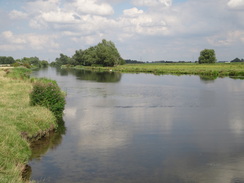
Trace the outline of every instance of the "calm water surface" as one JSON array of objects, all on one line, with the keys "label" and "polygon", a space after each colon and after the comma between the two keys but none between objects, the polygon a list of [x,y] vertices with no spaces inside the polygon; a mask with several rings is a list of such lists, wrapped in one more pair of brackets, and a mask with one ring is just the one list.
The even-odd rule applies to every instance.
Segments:
[{"label": "calm water surface", "polygon": [[40,182],[61,183],[159,183],[244,183],[244,81],[227,78],[219,78],[215,80],[208,80],[195,76],[158,76],[147,74],[96,73],[84,71],[74,71],[58,70],[51,68],[32,73],[36,77],[46,77],[55,79],[63,90],[67,92],[67,102],[64,117],[65,127],[61,128],[59,133],[55,134],[33,149],[33,157],[29,164],[32,169],[31,178]]}]

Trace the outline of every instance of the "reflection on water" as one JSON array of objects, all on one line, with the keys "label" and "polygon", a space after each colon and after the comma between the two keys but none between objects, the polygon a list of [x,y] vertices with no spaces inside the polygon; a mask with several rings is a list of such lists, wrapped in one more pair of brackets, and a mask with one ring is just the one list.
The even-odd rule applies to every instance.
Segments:
[{"label": "reflection on water", "polygon": [[57,74],[60,74],[62,76],[66,76],[70,74],[75,75],[77,79],[84,80],[100,82],[119,82],[121,78],[121,74],[117,72],[95,72],[87,70],[81,70],[83,69],[78,70],[74,69],[65,69],[57,68]]},{"label": "reflection on water", "polygon": [[217,76],[207,75],[203,75],[199,76],[201,80],[202,81],[206,83],[214,82],[214,80],[218,78]]},{"label": "reflection on water", "polygon": [[61,144],[63,136],[64,136],[66,132],[66,127],[63,125],[65,125],[63,121],[60,121],[59,123],[59,127],[55,131],[51,132],[50,133],[48,136],[44,137],[41,139],[37,141],[31,143],[32,154],[30,160],[35,159],[39,159],[50,149],[56,149],[57,146]]},{"label": "reflection on water", "polygon": [[[37,141],[31,143],[30,146],[32,151],[32,155],[31,156],[30,161],[35,160],[41,160],[41,157],[46,154],[48,150],[54,150],[62,143],[62,139],[66,132],[66,128],[64,122],[65,121],[59,121],[59,126],[55,131],[51,131],[48,136],[46,136]],[[25,168],[25,170],[22,175],[24,180],[30,180],[32,170],[31,166],[27,165]]]},{"label": "reflection on water", "polygon": [[67,90],[67,102],[64,119],[67,130],[61,141],[60,145],[47,150],[50,145],[44,145],[44,149],[30,163],[32,170],[32,179],[48,182],[115,183],[113,182],[134,183],[162,182],[171,183],[207,183],[211,182],[220,183],[244,182],[244,115],[243,111],[244,103],[244,84],[242,80],[235,80],[228,78],[217,78],[211,82],[205,82],[197,76],[156,76],[148,74],[128,74],[96,73],[80,71],[57,70],[51,68],[34,73],[38,77],[50,77],[57,80],[62,89]]}]

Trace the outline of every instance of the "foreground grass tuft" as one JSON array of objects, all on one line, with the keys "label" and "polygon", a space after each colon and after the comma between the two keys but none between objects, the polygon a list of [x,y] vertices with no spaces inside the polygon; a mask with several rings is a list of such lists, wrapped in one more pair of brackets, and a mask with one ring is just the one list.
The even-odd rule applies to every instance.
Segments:
[{"label": "foreground grass tuft", "polygon": [[[36,106],[30,106],[30,102],[29,95],[32,90],[33,86],[29,79],[27,81],[28,75],[22,74],[27,71],[23,71],[18,70],[18,74],[11,74],[11,72],[0,70],[0,183],[22,183],[23,181],[21,177],[22,170],[24,166],[27,162],[31,154],[30,146],[26,139],[29,139],[47,133],[51,129],[57,128],[56,118],[53,113],[44,107]],[[6,72],[9,72],[9,77],[5,77]],[[22,78],[21,80],[15,78]]]}]

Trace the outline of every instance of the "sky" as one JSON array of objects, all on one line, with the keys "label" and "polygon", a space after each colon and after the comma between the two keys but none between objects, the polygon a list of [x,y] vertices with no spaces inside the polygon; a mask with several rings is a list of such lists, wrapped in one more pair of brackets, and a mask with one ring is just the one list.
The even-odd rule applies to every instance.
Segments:
[{"label": "sky", "polygon": [[128,59],[144,61],[157,61],[161,60],[182,61],[194,61],[198,59],[201,50],[206,49],[214,49],[218,61],[230,61],[237,57],[244,58],[244,0],[10,0],[0,0],[0,56],[12,56],[16,59],[25,57],[38,56],[41,60],[54,61],[61,53],[71,56],[75,53],[75,50],[86,49],[99,43],[104,39],[114,42],[123,59]]}]

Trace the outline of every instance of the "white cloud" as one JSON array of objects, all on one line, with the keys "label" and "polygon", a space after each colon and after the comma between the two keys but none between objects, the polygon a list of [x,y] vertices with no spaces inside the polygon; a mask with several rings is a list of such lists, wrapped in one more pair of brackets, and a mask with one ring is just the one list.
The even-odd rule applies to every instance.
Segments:
[{"label": "white cloud", "polygon": [[230,46],[236,43],[244,43],[244,31],[236,30],[235,31],[231,31],[224,34],[218,34],[207,38],[209,43],[214,46]]},{"label": "white cloud", "polygon": [[27,3],[26,2],[25,8],[26,12],[28,12],[30,14],[36,14],[40,12],[47,12],[55,10],[58,8],[60,3],[59,0],[37,0],[35,1],[31,1]]},{"label": "white cloud", "polygon": [[41,18],[42,17],[44,21],[54,23],[76,23],[79,19],[77,15],[71,12],[64,12],[59,9],[55,10],[57,11],[44,12],[41,14]]},{"label": "white cloud", "polygon": [[1,47],[4,48],[9,48],[10,46],[14,47],[10,50],[27,49],[39,50],[49,48],[58,48],[59,46],[60,45],[55,42],[56,36],[54,35],[42,35],[30,33],[31,34],[20,34],[16,35],[14,34],[10,31],[5,31],[1,33],[1,35],[5,42],[5,44],[1,44]]},{"label": "white cloud", "polygon": [[244,9],[244,0],[229,0],[228,5],[230,8],[237,9]]},{"label": "white cloud", "polygon": [[0,43],[0,49],[3,51],[13,51],[22,50],[25,48],[21,45],[15,45],[7,44],[3,44],[1,45]]},{"label": "white cloud", "polygon": [[123,12],[124,15],[127,16],[131,17],[135,17],[139,16],[144,13],[143,10],[140,10],[134,7],[134,8],[129,9],[125,9]]},{"label": "white cloud", "polygon": [[28,17],[28,14],[20,11],[14,10],[12,10],[9,14],[10,19],[24,19]]},{"label": "white cloud", "polygon": [[87,14],[100,15],[111,15],[115,12],[114,11],[111,5],[107,3],[100,3],[96,1],[98,0],[76,0],[71,4],[81,13]]},{"label": "white cloud", "polygon": [[26,43],[26,41],[22,36],[20,37],[13,35],[14,34],[10,31],[4,31],[6,32],[2,32],[2,35],[4,39],[5,39],[10,43],[18,44],[22,44]]},{"label": "white cloud", "polygon": [[137,6],[143,6],[152,7],[159,6],[170,7],[172,4],[172,0],[131,0],[133,1],[131,2]]},{"label": "white cloud", "polygon": [[118,23],[120,27],[124,30],[124,33],[129,34],[136,36],[137,34],[144,35],[156,36],[161,35],[161,36],[169,34],[169,31],[167,23],[166,17],[165,17],[158,13],[148,12],[144,12],[140,10],[133,8],[134,9],[124,10],[124,15],[119,19]]},{"label": "white cloud", "polygon": [[[195,55],[196,51],[190,51],[192,50],[211,46],[220,48],[221,46],[236,46],[243,45],[244,16],[243,11],[231,11],[243,9],[244,5],[244,0],[201,0],[197,1],[193,0],[188,0],[183,3],[172,3],[172,0],[75,0],[68,1],[66,0],[36,0],[34,1],[24,1],[20,7],[15,7],[8,12],[0,8],[1,18],[0,22],[1,40],[1,48],[22,49],[42,49],[52,47],[60,52],[64,52],[68,49],[80,49],[80,47],[89,46],[95,44],[105,38],[117,43],[116,46],[120,49],[121,53],[126,53],[126,58],[138,59],[137,55],[140,51],[140,56],[149,60],[155,60],[165,58],[174,60],[182,55]],[[66,47],[67,43],[69,48]]]}]

